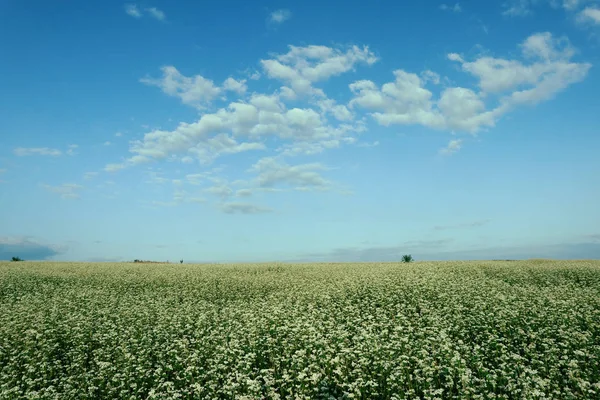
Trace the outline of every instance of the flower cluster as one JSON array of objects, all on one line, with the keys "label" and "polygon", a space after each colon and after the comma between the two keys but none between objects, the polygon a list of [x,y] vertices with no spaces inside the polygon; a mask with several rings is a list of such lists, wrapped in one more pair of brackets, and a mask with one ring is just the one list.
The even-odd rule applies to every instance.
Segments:
[{"label": "flower cluster", "polygon": [[477,262],[231,265],[0,263],[0,399],[491,399],[600,398],[600,261],[544,261],[496,262]]}]

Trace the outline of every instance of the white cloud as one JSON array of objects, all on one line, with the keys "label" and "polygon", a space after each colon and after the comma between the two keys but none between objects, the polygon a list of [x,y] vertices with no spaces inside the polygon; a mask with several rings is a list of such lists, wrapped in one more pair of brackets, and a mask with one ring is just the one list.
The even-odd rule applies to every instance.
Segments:
[{"label": "white cloud", "polygon": [[108,164],[104,167],[104,171],[109,172],[116,172],[125,168],[126,168],[126,165],[121,163],[110,163],[112,164]]},{"label": "white cloud", "polygon": [[106,141],[102,144],[105,146],[110,146],[111,144],[111,142],[110,141]]},{"label": "white cloud", "polygon": [[201,108],[209,104],[221,93],[221,89],[214,85],[213,81],[205,78],[200,75],[196,75],[192,77],[183,76],[174,66],[166,66],[161,68],[163,75],[161,79],[147,78],[143,78],[139,81],[145,84],[158,87],[165,93],[171,96],[179,97],[183,103]]},{"label": "white cloud", "polygon": [[[182,123],[173,131],[156,130],[146,134],[142,140],[131,142],[130,152],[141,158],[140,161],[165,159],[171,156],[184,153],[197,159],[203,163],[209,163],[223,155],[252,150],[262,150],[266,148],[263,143],[255,141],[239,142],[236,137],[246,136],[253,138],[268,136],[276,136],[282,139],[298,142],[321,142],[340,143],[348,141],[348,135],[363,129],[360,123],[332,126],[317,112],[311,108],[293,108],[288,110],[276,95],[253,94],[247,102],[232,102],[227,108],[223,108],[214,113],[205,113],[196,123]],[[134,164],[132,156],[127,163]]]},{"label": "white cloud", "polygon": [[359,143],[358,142],[357,147],[361,147],[365,148],[374,147],[378,146],[380,143],[379,141],[375,141],[371,143]]},{"label": "white cloud", "polygon": [[151,8],[146,8],[145,11],[151,16],[156,19],[160,21],[163,21],[165,18],[166,17],[164,12],[160,10],[155,7],[149,7]]},{"label": "white cloud", "polygon": [[70,183],[66,183],[58,186],[53,186],[45,184],[41,185],[43,188],[53,193],[59,194],[63,199],[74,199],[79,198],[79,194],[77,192],[83,188],[83,186],[76,184]]},{"label": "white cloud", "polygon": [[585,9],[578,13],[578,21],[583,22],[589,22],[595,24],[600,24],[600,8],[592,7],[586,7]]},{"label": "white cloud", "polygon": [[216,185],[205,189],[205,192],[212,194],[224,200],[230,197],[234,194],[234,192],[230,187],[225,184],[219,184],[221,185]]},{"label": "white cloud", "polygon": [[236,191],[236,197],[248,197],[252,195],[252,190],[250,189],[240,189]]},{"label": "white cloud", "polygon": [[[349,86],[355,96],[350,103],[351,107],[360,107],[374,111],[371,116],[382,125],[401,124],[417,124],[432,128],[464,131],[474,133],[482,128],[494,126],[499,117],[520,105],[534,105],[550,98],[570,85],[584,79],[592,64],[586,63],[576,63],[569,61],[575,53],[567,38],[555,38],[548,32],[532,34],[520,46],[524,61],[481,56],[473,61],[467,61],[461,56],[455,53],[448,54],[448,59],[461,64],[462,70],[477,77],[480,93],[468,88],[450,87],[443,89],[437,100],[431,91],[425,88],[425,81],[417,75],[400,70],[394,71],[396,81],[384,84],[380,89],[375,83],[365,80],[355,82]],[[488,110],[485,101],[495,97],[499,105]],[[431,73],[427,72],[423,76],[432,77]]]},{"label": "white cloud", "polygon": [[223,88],[224,90],[231,91],[235,92],[241,95],[245,93],[247,89],[246,80],[242,80],[238,81],[230,77],[224,81]]},{"label": "white cloud", "polygon": [[440,75],[430,70],[425,70],[420,74],[423,81],[424,82],[431,82],[436,85],[440,83],[441,80]]},{"label": "white cloud", "polygon": [[577,10],[580,6],[589,1],[590,0],[509,0],[503,4],[505,9],[502,15],[520,17],[527,16],[533,14],[533,8],[540,5],[548,5],[555,9],[562,8],[567,11],[570,12]]},{"label": "white cloud", "polygon": [[307,94],[324,97],[322,90],[313,88],[312,84],[352,70],[356,65],[362,63],[371,65],[377,61],[377,57],[365,46],[361,48],[357,46],[353,46],[345,51],[324,46],[311,45],[304,47],[289,46],[288,53],[276,56],[272,59],[261,60],[261,64],[266,73],[270,78],[277,79],[286,83],[298,94]]},{"label": "white cloud", "polygon": [[462,139],[459,139],[455,140],[450,140],[448,144],[445,148],[440,149],[439,153],[445,155],[450,155],[455,153],[461,149],[462,145]]},{"label": "white cloud", "polygon": [[7,172],[7,169],[3,168],[0,169],[0,174],[3,174]]},{"label": "white cloud", "polygon": [[251,167],[250,172],[254,172],[259,173],[256,181],[260,187],[272,187],[281,184],[299,187],[316,188],[326,189],[331,183],[324,178],[317,172],[326,169],[324,166],[318,163],[304,164],[291,166],[279,161],[272,157],[267,157],[260,160]]},{"label": "white cloud", "polygon": [[89,180],[93,178],[98,175],[98,172],[86,172],[84,175],[84,179],[87,180]]},{"label": "white cloud", "polygon": [[331,99],[325,99],[317,102],[323,113],[331,114],[333,117],[339,121],[351,121],[354,117],[353,113],[344,105],[340,105],[336,104],[335,100]]},{"label": "white cloud", "polygon": [[20,147],[14,149],[13,152],[16,156],[30,156],[35,155],[54,156],[54,157],[63,155],[60,150],[51,148],[24,148]]},{"label": "white cloud", "polygon": [[530,14],[531,12],[530,8],[531,4],[534,0],[513,0],[505,4],[505,11],[501,14],[508,16],[524,16]]},{"label": "white cloud", "polygon": [[78,147],[78,145],[74,144],[70,145],[69,145],[67,150],[66,153],[68,155],[73,156],[77,154],[78,154],[76,150]]},{"label": "white cloud", "polygon": [[290,10],[284,9],[280,9],[275,11],[274,11],[270,14],[270,18],[269,19],[271,23],[280,24],[291,18],[292,14]]},{"label": "white cloud", "polygon": [[272,211],[272,209],[255,205],[249,203],[229,202],[230,203],[225,203],[220,206],[221,210],[225,213],[232,214],[238,213],[239,214],[254,214],[267,213]]},{"label": "white cloud", "polygon": [[149,170],[145,173],[150,177],[144,182],[148,183],[157,184],[161,185],[170,181],[170,179],[163,177],[161,172],[151,171],[153,170]]},{"label": "white cloud", "polygon": [[455,3],[454,5],[450,5],[444,4],[440,5],[440,9],[444,11],[451,11],[457,13],[458,13],[462,11],[462,9],[459,3]]},{"label": "white cloud", "polygon": [[115,135],[115,137],[121,137],[123,134],[120,132],[116,132]]},{"label": "white cloud", "polygon": [[134,4],[126,4],[125,7],[125,12],[129,15],[135,18],[139,18],[138,19],[142,17],[142,14],[139,8]]},{"label": "white cloud", "polygon": [[[126,14],[127,14],[134,18],[138,19],[142,18],[143,14],[141,9],[134,3],[129,3],[124,6]],[[143,10],[145,14],[151,17],[160,21],[165,20],[166,16],[164,12],[159,9],[155,7],[148,7]]]}]

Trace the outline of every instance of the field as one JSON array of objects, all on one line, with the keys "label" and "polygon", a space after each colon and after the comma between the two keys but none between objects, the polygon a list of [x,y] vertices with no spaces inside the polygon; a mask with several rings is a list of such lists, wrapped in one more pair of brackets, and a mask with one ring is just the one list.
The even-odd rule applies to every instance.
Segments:
[{"label": "field", "polygon": [[343,398],[366,399],[600,399],[600,261],[561,261],[531,260],[510,262],[419,262],[408,264],[275,264],[235,265],[34,263],[30,262],[0,263],[0,399],[338,399]]}]

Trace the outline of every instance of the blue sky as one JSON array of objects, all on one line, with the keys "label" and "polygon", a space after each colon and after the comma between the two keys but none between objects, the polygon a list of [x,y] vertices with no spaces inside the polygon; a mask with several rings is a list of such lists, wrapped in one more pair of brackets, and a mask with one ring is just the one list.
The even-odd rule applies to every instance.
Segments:
[{"label": "blue sky", "polygon": [[7,1],[0,3],[0,158],[0,259],[18,256],[27,259],[108,261],[134,259],[208,261],[388,261],[410,252],[416,259],[563,258],[600,258],[600,114],[596,97],[600,86],[600,2],[589,0],[531,0],[438,2],[360,1],[159,1]]}]

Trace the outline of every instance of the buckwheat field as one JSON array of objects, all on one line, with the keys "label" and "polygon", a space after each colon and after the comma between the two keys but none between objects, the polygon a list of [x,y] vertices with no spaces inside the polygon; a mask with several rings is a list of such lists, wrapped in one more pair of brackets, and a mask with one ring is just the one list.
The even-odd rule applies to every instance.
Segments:
[{"label": "buckwheat field", "polygon": [[510,262],[417,262],[413,263],[204,265],[166,264],[0,263],[0,399],[473,399],[600,399],[600,261],[557,261],[531,260]]}]

